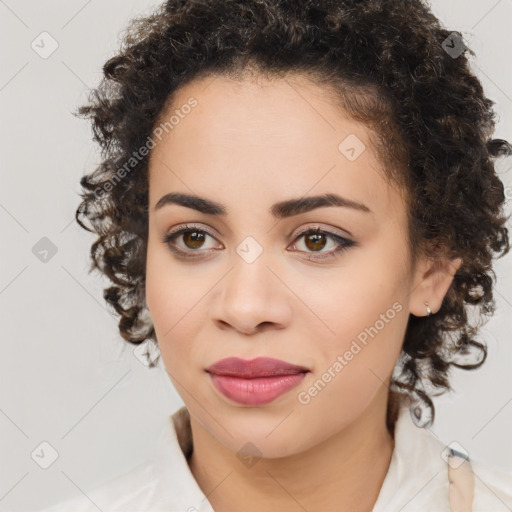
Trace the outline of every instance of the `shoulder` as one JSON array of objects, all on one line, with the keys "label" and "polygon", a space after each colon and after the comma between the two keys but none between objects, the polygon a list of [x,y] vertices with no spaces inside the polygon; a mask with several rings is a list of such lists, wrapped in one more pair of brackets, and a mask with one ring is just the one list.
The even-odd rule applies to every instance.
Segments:
[{"label": "shoulder", "polygon": [[144,506],[149,504],[149,500],[153,493],[154,482],[153,481],[152,463],[149,459],[128,471],[86,492],[81,491],[80,494],[43,510],[42,512],[95,512],[102,510],[116,512],[131,510],[142,510]]},{"label": "shoulder", "polygon": [[[470,456],[468,462],[466,457],[460,458],[456,452],[452,454],[451,445],[446,445],[428,428],[420,428],[413,423],[411,415],[407,409],[403,407],[395,425],[395,446],[390,467],[379,496],[374,512],[387,512],[391,510],[413,511],[434,510],[471,510],[465,506],[472,502],[472,512],[512,512],[512,471],[498,468]],[[456,458],[450,459],[453,454]],[[457,506],[463,503],[464,507]]]},{"label": "shoulder", "polygon": [[503,469],[494,467],[482,461],[476,459],[471,461],[472,470],[474,475],[474,493],[473,508],[474,512],[510,512],[512,509],[512,470]]},{"label": "shoulder", "polygon": [[213,512],[204,494],[198,485],[188,466],[186,455],[192,448],[191,434],[188,411],[183,407],[166,419],[159,436],[155,441],[152,453],[145,461],[127,472],[122,474],[91,490],[80,491],[79,495],[44,510],[41,512],[97,512],[101,510],[107,512],[140,512],[144,511],[159,512],[168,512],[178,510],[197,510]]}]

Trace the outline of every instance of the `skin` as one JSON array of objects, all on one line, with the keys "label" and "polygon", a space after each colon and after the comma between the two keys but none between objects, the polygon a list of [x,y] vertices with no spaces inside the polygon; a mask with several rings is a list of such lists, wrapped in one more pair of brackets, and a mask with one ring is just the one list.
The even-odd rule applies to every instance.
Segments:
[{"label": "skin", "polygon": [[[340,112],[325,89],[298,76],[269,81],[246,79],[242,81],[210,76],[191,82],[178,91],[163,118],[167,118],[192,96],[199,102],[151,151],[149,167],[149,232],[146,275],[146,300],[155,328],[163,362],[171,380],[190,412],[194,451],[188,466],[216,512],[243,511],[279,510],[370,511],[376,501],[390,462],[395,440],[385,425],[388,383],[401,348],[409,315],[426,316],[425,300],[436,313],[461,261],[434,261],[422,257],[413,265],[406,245],[406,208],[401,191],[385,182],[381,164],[372,148],[369,129]],[[260,356],[275,357],[311,370],[299,385],[267,405],[252,407],[231,402],[215,389],[205,368],[229,355],[249,359]],[[339,206],[323,207],[276,221],[268,210],[275,202],[332,192],[368,206],[370,213]],[[358,335],[391,309],[395,314],[353,358],[307,404],[298,400],[349,348]],[[155,211],[157,201],[169,192],[191,193],[224,204],[228,214],[221,216],[205,214],[181,205],[169,204]],[[172,229],[191,223],[207,232],[202,245],[181,234],[173,244],[198,258],[189,260],[177,257],[161,239]],[[298,233],[310,227],[320,227],[356,243],[332,258],[321,260],[318,256],[334,251],[340,244],[327,236],[317,245]],[[367,147],[357,159],[351,162],[337,148],[349,134],[355,134]],[[264,251],[250,264],[235,250],[250,235]],[[257,462],[249,467],[236,453],[250,441]]]}]

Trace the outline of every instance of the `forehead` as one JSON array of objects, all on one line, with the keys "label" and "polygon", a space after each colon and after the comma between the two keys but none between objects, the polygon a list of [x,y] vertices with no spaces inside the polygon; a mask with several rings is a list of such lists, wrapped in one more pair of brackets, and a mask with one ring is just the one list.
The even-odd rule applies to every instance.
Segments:
[{"label": "forehead", "polygon": [[260,79],[236,80],[216,75],[193,81],[177,90],[155,127],[163,127],[161,135],[150,155],[150,203],[154,204],[162,193],[173,191],[189,192],[193,190],[220,200],[225,203],[238,202],[242,193],[245,201],[253,201],[255,207],[285,198],[319,194],[334,191],[357,201],[373,205],[372,209],[390,216],[392,210],[402,207],[399,191],[384,180],[382,165],[373,148],[372,133],[365,125],[350,118],[336,106],[331,90],[299,77],[268,80]]}]

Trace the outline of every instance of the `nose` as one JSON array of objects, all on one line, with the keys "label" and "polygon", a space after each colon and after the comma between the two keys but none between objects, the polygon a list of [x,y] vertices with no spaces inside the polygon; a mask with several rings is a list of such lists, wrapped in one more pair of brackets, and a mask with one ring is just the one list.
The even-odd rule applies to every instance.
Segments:
[{"label": "nose", "polygon": [[292,314],[290,301],[292,294],[283,282],[283,278],[278,276],[279,272],[273,269],[263,254],[250,264],[237,255],[234,259],[234,266],[219,283],[220,291],[215,298],[211,311],[212,318],[219,328],[224,330],[233,329],[243,334],[248,335],[275,329],[284,329],[290,322]]}]

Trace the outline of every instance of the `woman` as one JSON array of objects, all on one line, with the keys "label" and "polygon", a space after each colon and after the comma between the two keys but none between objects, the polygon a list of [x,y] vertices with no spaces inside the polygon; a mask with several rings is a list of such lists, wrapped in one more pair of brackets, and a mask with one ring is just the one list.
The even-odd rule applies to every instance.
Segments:
[{"label": "woman", "polygon": [[132,23],[120,52],[104,65],[104,79],[80,114],[90,119],[105,159],[95,171],[82,179],[83,201],[76,212],[79,225],[99,235],[91,250],[94,265],[113,281],[104,296],[120,315],[119,332],[128,343],[156,342],[166,371],[186,406],[174,413],[156,446],[154,457],[125,475],[62,506],[67,510],[284,511],[483,511],[512,509],[512,475],[470,459],[458,446],[444,446],[428,429],[434,420],[433,394],[449,390],[448,372],[452,366],[471,370],[485,362],[486,346],[475,339],[479,327],[471,322],[471,307],[482,317],[494,313],[492,259],[510,250],[503,212],[504,188],[494,169],[495,158],[512,152],[509,142],[490,138],[494,129],[493,104],[470,69],[460,34],[445,29],[422,1],[169,0],[150,16]]}]

